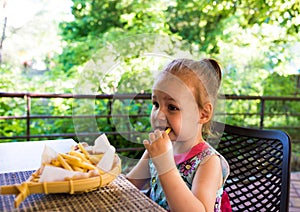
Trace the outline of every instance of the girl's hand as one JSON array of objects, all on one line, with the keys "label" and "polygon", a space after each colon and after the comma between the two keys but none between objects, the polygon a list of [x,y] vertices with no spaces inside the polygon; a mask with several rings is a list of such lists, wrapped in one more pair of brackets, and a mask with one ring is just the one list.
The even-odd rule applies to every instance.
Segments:
[{"label": "girl's hand", "polygon": [[171,149],[172,149],[172,144],[166,132],[162,132],[159,130],[155,130],[154,132],[149,134],[149,141],[147,140],[144,141],[144,145],[147,150],[151,158],[156,157],[167,152]]},{"label": "girl's hand", "polygon": [[171,170],[176,167],[174,159],[172,144],[170,139],[166,132],[162,132],[158,130],[155,130],[154,133],[150,133],[149,136],[149,140],[144,140],[144,145],[148,152],[154,164],[159,175],[163,174]]}]

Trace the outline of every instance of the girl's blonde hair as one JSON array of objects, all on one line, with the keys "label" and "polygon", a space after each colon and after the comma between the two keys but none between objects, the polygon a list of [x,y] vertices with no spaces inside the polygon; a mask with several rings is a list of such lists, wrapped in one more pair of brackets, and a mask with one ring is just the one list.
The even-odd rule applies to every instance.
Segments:
[{"label": "girl's blonde hair", "polygon": [[[163,73],[170,73],[178,77],[183,80],[185,84],[194,88],[193,94],[199,109],[203,109],[204,104],[208,102],[212,103],[213,109],[213,115],[216,105],[218,96],[218,92],[221,82],[222,77],[221,68],[219,64],[216,60],[209,58],[204,58],[203,60],[197,61],[189,59],[178,59],[174,60],[165,67]],[[210,134],[211,120],[203,125],[203,133]]]}]

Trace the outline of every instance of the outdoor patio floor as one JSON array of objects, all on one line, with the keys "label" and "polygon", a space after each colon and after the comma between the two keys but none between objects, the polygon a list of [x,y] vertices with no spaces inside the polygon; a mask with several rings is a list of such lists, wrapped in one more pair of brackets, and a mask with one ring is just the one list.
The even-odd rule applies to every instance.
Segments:
[{"label": "outdoor patio floor", "polygon": [[300,210],[300,172],[292,172],[291,175],[290,193],[290,203],[289,211],[292,212],[299,212]]}]

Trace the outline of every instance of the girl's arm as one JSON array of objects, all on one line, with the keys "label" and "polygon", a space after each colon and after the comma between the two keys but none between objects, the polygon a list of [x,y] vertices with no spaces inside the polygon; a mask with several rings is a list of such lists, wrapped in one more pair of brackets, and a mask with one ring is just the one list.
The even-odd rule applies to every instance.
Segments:
[{"label": "girl's arm", "polygon": [[222,183],[222,174],[220,160],[218,156],[214,155],[208,159],[205,163],[199,166],[197,171],[193,180],[192,189],[190,190],[182,179],[178,171],[179,170],[174,169],[166,173],[159,176],[160,181],[166,197],[170,208],[172,212],[175,211],[214,211],[214,206],[215,204],[217,191],[220,187]]},{"label": "girl's arm", "polygon": [[[200,165],[197,170],[193,180],[192,189],[189,189],[181,177],[174,163],[174,159],[172,154],[168,154],[166,153],[172,151],[172,144],[165,132],[161,134],[156,132],[154,134],[150,132],[149,141],[144,141],[144,144],[153,162],[157,169],[159,175],[159,179],[163,189],[171,211],[213,211],[215,203],[217,191],[222,186],[222,175],[220,159],[217,155],[213,155]],[[164,167],[166,171],[162,171]],[[163,168],[161,165],[163,162]]]},{"label": "girl's arm", "polygon": [[147,150],[143,153],[143,154],[141,158],[134,168],[126,175],[126,178],[139,189],[142,189],[147,182],[149,182],[150,178],[149,160],[149,156]]}]

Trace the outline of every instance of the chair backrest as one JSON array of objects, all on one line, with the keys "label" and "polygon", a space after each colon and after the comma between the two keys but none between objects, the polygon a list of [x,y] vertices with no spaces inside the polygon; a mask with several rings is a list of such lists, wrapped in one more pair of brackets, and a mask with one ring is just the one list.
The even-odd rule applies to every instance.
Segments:
[{"label": "chair backrest", "polygon": [[233,211],[288,211],[289,205],[290,169],[290,165],[291,145],[289,136],[284,132],[277,130],[264,130],[245,128],[215,122],[213,131],[221,134],[221,140],[216,148],[228,161],[230,168],[230,174],[226,182],[225,189],[228,193]]}]

